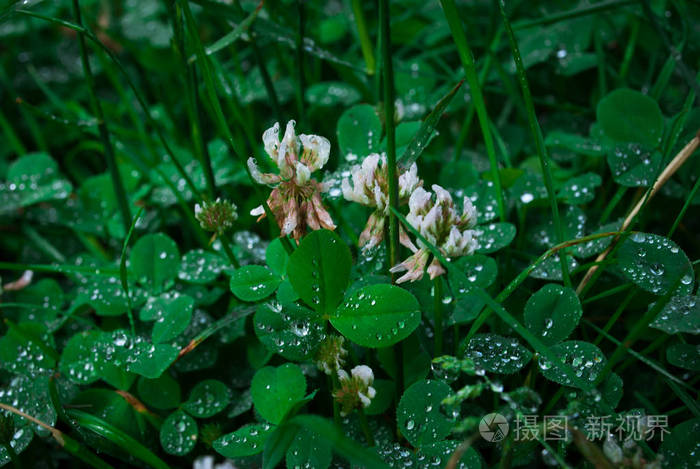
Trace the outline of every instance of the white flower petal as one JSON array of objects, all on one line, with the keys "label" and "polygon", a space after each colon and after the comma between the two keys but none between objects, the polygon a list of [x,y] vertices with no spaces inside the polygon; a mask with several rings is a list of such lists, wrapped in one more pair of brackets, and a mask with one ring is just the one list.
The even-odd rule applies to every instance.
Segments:
[{"label": "white flower petal", "polygon": [[304,163],[298,162],[296,164],[296,181],[299,186],[303,185],[308,182],[310,178],[311,172],[307,166]]},{"label": "white flower petal", "polygon": [[374,379],[373,372],[371,368],[365,365],[359,365],[355,367],[351,370],[352,376],[359,379],[367,385],[371,385]]},{"label": "white flower petal", "polygon": [[265,150],[268,155],[275,161],[277,161],[277,151],[280,143],[279,138],[279,134],[280,126],[277,121],[272,127],[266,130],[263,134],[262,138]]}]

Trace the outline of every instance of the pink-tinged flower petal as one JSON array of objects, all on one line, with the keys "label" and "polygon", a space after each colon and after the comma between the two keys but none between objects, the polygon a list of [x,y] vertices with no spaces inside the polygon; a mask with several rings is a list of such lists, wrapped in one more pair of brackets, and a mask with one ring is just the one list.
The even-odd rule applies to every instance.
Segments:
[{"label": "pink-tinged flower petal", "polygon": [[323,205],[320,195],[317,191],[313,196],[312,201],[314,209],[320,223],[321,227],[330,230],[335,230],[336,226],[333,221],[330,215]]},{"label": "pink-tinged flower petal", "polygon": [[1,287],[0,291],[4,290],[7,291],[16,291],[21,290],[28,286],[32,282],[34,272],[31,270],[25,270],[21,276],[17,280],[8,283]]},{"label": "pink-tinged flower petal", "polygon": [[281,178],[277,175],[269,173],[263,173],[260,171],[254,158],[250,158],[247,160],[247,164],[250,171],[252,177],[257,183],[269,185],[279,183]]},{"label": "pink-tinged flower petal", "polygon": [[440,275],[444,274],[446,272],[445,270],[440,263],[437,258],[434,258],[432,262],[430,264],[427,270],[431,280],[435,278]]},{"label": "pink-tinged flower petal", "polygon": [[477,211],[470,198],[465,196],[463,202],[462,219],[463,223],[466,223],[466,228],[472,228],[476,225],[478,216]]},{"label": "pink-tinged flower petal", "polygon": [[299,138],[304,149],[303,154],[301,159],[309,168],[311,172],[321,169],[327,162],[330,154],[330,141],[322,136],[301,134]]},{"label": "pink-tinged flower petal", "polygon": [[399,240],[401,244],[409,249],[414,253],[418,251],[418,249],[411,240],[406,232],[403,227],[404,226],[399,226]]},{"label": "pink-tinged flower petal", "polygon": [[381,214],[375,211],[370,216],[364,229],[360,235],[359,240],[359,246],[364,249],[370,249],[382,242],[384,233],[385,217]]},{"label": "pink-tinged flower petal", "polygon": [[391,268],[390,272],[395,273],[404,271],[408,271],[403,276],[396,280],[397,283],[403,283],[407,281],[416,281],[421,279],[424,273],[426,263],[429,257],[429,251],[421,249],[415,253],[401,263]]},{"label": "pink-tinged flower petal", "polygon": [[305,200],[301,205],[301,211],[305,216],[306,225],[313,230],[317,230],[321,228],[320,221],[318,217],[311,201]]},{"label": "pink-tinged flower petal", "polygon": [[294,199],[290,199],[287,204],[285,204],[285,212],[284,220],[281,227],[281,235],[287,235],[291,234],[297,228],[298,222],[298,213],[297,206]]}]

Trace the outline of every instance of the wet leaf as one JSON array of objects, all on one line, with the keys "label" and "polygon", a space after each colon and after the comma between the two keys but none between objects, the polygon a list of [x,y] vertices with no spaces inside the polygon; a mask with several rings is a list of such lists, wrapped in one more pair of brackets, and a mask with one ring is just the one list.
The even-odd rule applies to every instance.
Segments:
[{"label": "wet leaf", "polygon": [[255,423],[246,425],[231,433],[226,434],[214,441],[213,448],[220,454],[228,458],[235,458],[254,455],[262,452],[267,439],[276,427],[266,423]]},{"label": "wet leaf", "polygon": [[596,113],[598,121],[604,133],[613,140],[621,142],[639,142],[653,147],[658,144],[662,137],[664,126],[663,116],[655,100],[637,91],[629,89],[617,89],[605,96],[598,104]]},{"label": "wet leaf", "polygon": [[228,263],[224,258],[217,254],[201,249],[196,249],[188,252],[182,257],[181,264],[178,273],[178,278],[183,281],[196,284],[206,284],[211,282],[217,278]]},{"label": "wet leaf", "polygon": [[259,370],[252,379],[251,390],[254,406],[261,416],[271,423],[279,424],[293,407],[304,398],[306,390],[306,380],[301,370],[296,364],[287,363],[278,367],[266,367]]},{"label": "wet leaf", "polygon": [[382,127],[381,123],[374,108],[367,104],[360,104],[350,108],[343,113],[338,121],[337,128],[337,132],[341,155],[346,160],[350,162],[362,159],[370,154],[379,150],[379,144],[381,139]]},{"label": "wet leaf", "polygon": [[322,438],[316,433],[303,428],[298,431],[286,453],[286,465],[288,469],[300,468],[305,467],[312,468],[325,469],[330,466],[332,455],[331,446],[328,441]]},{"label": "wet leaf", "polygon": [[229,404],[231,397],[231,391],[225,384],[218,380],[210,379],[199,382],[192,390],[187,401],[183,404],[182,408],[191,415],[198,418],[208,418],[213,416],[222,411]]},{"label": "wet leaf", "polygon": [[191,417],[180,410],[169,415],[164,421],[160,430],[160,441],[163,448],[169,455],[182,456],[189,453],[196,445],[198,434],[198,427],[196,421]]},{"label": "wet leaf", "polygon": [[472,359],[476,367],[488,372],[502,374],[511,374],[516,372],[526,365],[532,357],[532,353],[519,343],[516,339],[489,333],[487,334],[476,334],[469,342],[464,356]]},{"label": "wet leaf", "polygon": [[422,447],[441,440],[445,438],[451,430],[453,425],[452,418],[446,415],[442,400],[452,393],[452,389],[442,381],[432,380],[423,380],[415,383],[406,390],[400,400],[397,411],[397,422],[401,432],[414,447]]},{"label": "wet leaf", "polygon": [[292,303],[283,304],[273,301],[259,305],[254,316],[254,332],[269,351],[277,353],[290,360],[299,361],[306,359],[317,348],[324,336],[325,323],[316,312]]},{"label": "wet leaf", "polygon": [[693,269],[686,255],[675,242],[665,237],[649,233],[635,232],[621,244],[618,250],[618,260],[620,268],[624,276],[641,288],[657,295],[664,295],[679,281],[676,293],[680,295],[687,295],[692,291],[694,283]]},{"label": "wet leaf", "polygon": [[290,257],[287,271],[290,281],[298,295],[307,305],[324,314],[330,314],[342,300],[345,290],[348,285],[352,261],[350,252],[346,244],[333,232],[326,230],[317,230],[305,236],[300,244]]},{"label": "wet leaf", "polygon": [[415,297],[404,289],[389,284],[378,284],[367,286],[353,292],[339,308],[331,315],[331,324],[346,337],[359,345],[373,348],[390,346],[402,340],[412,333],[420,322],[420,307]]},{"label": "wet leaf", "polygon": [[576,327],[583,313],[580,301],[574,290],[557,284],[547,284],[528,299],[524,311],[524,325],[546,345],[553,345],[567,338]]},{"label": "wet leaf", "polygon": [[[590,343],[582,341],[568,341],[554,345],[551,349],[554,354],[558,356],[562,363],[570,365],[574,370],[577,377],[592,384],[596,380],[598,375],[605,365],[607,360],[599,348]],[[543,376],[557,383],[569,386],[575,386],[567,376],[557,365],[557,363],[552,363],[544,359],[540,359],[539,366]]]},{"label": "wet leaf", "polygon": [[266,267],[255,265],[245,265],[231,272],[230,284],[230,288],[234,295],[244,301],[254,302],[265,298],[272,294],[279,284],[281,279]]},{"label": "wet leaf", "polygon": [[130,262],[130,267],[139,283],[157,293],[161,292],[167,283],[174,279],[177,273],[180,262],[180,256],[176,243],[164,234],[159,233],[145,235],[136,242],[132,248],[129,258]]}]

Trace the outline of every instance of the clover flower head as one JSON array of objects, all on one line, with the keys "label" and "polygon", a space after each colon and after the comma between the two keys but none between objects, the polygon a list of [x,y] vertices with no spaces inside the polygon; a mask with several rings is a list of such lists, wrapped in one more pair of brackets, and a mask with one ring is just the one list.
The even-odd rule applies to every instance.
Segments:
[{"label": "clover flower head", "polygon": [[[409,223],[430,243],[438,247],[442,254],[448,257],[458,257],[473,254],[478,245],[476,237],[477,233],[474,229],[477,217],[476,210],[468,197],[464,197],[462,212],[458,214],[450,193],[438,185],[433,185],[432,189],[435,194],[435,199],[431,193],[420,187],[413,192],[409,200],[409,213],[406,218]],[[430,256],[429,248],[417,239],[418,248],[412,248],[414,254],[401,263],[391,268],[392,272],[407,272],[396,282],[415,281],[421,279]],[[435,257],[427,269],[431,279],[446,272]]]},{"label": "clover flower head", "polygon": [[[265,151],[277,167],[277,173],[265,173],[261,172],[254,158],[249,158],[247,163],[252,177],[257,183],[273,187],[267,203],[281,230],[281,236],[291,235],[297,240],[303,236],[307,227],[313,230],[324,228],[334,230],[335,225],[322,203],[321,194],[327,189],[312,177],[312,173],[320,169],[327,163],[330,152],[330,142],[324,137],[313,135],[296,135],[294,121],[288,121],[284,135],[281,140],[279,122],[264,132],[262,138]],[[251,215],[258,216],[260,220],[266,215],[262,205],[251,211]]]},{"label": "clover flower head", "polygon": [[202,204],[195,204],[195,217],[199,222],[203,230],[214,232],[219,235],[224,233],[232,227],[234,221],[238,218],[236,205],[228,200],[218,198],[213,202],[203,201]]},{"label": "clover flower head", "polygon": [[343,336],[331,335],[324,340],[320,345],[316,355],[316,362],[318,367],[327,375],[331,375],[339,371],[345,363],[345,358],[349,352],[343,347],[345,340]]},{"label": "clover flower head", "polygon": [[[361,247],[368,249],[377,245],[382,241],[386,217],[389,213],[389,192],[387,159],[385,154],[373,153],[366,157],[360,165],[356,165],[351,168],[350,178],[344,178],[342,182],[342,190],[345,199],[363,205],[374,208],[374,212],[370,216],[364,229],[360,236],[359,243]],[[410,167],[399,175],[399,206],[407,203],[410,196],[416,189],[422,185],[422,181],[417,177],[417,167],[414,162]]]},{"label": "clover flower head", "polygon": [[343,369],[338,370],[339,388],[333,393],[336,400],[341,406],[341,415],[345,416],[350,413],[353,409],[361,407],[367,407],[371,404],[371,400],[376,396],[376,391],[372,386],[374,379],[373,372],[371,368],[365,365],[360,365],[353,368],[349,374]]}]

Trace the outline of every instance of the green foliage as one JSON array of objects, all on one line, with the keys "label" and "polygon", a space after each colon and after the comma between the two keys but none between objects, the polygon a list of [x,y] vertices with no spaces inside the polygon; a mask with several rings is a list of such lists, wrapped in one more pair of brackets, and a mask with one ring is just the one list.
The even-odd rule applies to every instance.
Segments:
[{"label": "green foliage", "polygon": [[[4,2],[0,14],[0,467],[200,467],[210,454],[239,468],[432,467],[696,467],[699,406],[696,401],[700,356],[698,289],[700,169],[696,136],[699,128],[700,5],[695,1],[500,2],[204,1],[84,1]],[[510,426],[504,441],[487,442],[482,416],[501,414]],[[542,438],[555,416],[568,419],[563,439]],[[417,184],[440,200],[432,210],[422,210]],[[376,152],[397,165],[372,167],[367,157]],[[288,120],[294,120],[295,138],[285,134]],[[643,422],[637,435],[625,427]],[[590,426],[603,419],[598,437]],[[401,246],[388,249],[396,233]],[[389,193],[398,181],[398,201]]]}]

